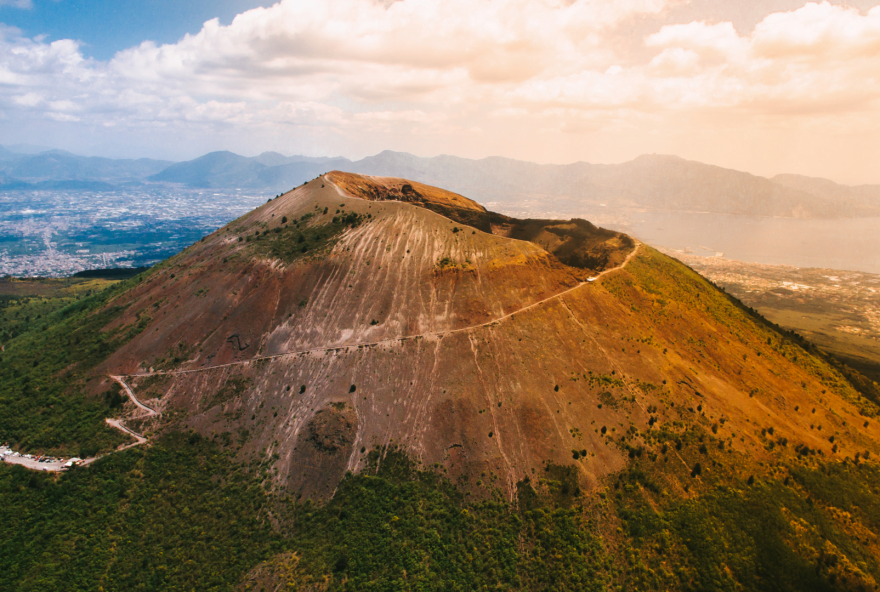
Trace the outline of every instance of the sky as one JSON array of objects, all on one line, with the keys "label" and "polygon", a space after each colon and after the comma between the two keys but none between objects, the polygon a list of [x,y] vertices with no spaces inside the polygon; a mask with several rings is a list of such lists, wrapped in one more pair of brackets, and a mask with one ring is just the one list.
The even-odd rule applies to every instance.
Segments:
[{"label": "sky", "polygon": [[0,143],[49,145],[89,155],[189,159],[217,149],[252,155],[265,151],[358,158],[388,149],[428,156],[446,153],[474,159],[495,155],[547,163],[621,163],[646,153],[664,153],[762,175],[794,173],[825,177],[848,184],[880,183],[880,15],[880,0],[806,2],[799,0],[287,0],[274,3],[255,0],[91,0],[0,0]]}]

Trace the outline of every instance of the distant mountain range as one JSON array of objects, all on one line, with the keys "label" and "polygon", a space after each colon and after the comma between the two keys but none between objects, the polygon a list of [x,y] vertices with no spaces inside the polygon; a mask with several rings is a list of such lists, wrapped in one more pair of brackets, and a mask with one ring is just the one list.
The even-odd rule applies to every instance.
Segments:
[{"label": "distant mountain range", "polygon": [[377,175],[400,176],[426,183],[440,185],[482,202],[495,202],[502,207],[516,202],[542,200],[549,204],[564,200],[568,207],[595,205],[676,211],[689,211],[744,215],[818,218],[880,216],[880,186],[846,187],[821,178],[797,187],[788,175],[781,182],[742,172],[664,155],[644,155],[623,164],[601,165],[580,162],[567,165],[543,165],[497,157],[475,160],[446,156],[421,158],[408,154],[387,151],[350,164],[351,171]]},{"label": "distant mountain range", "polygon": [[705,212],[740,215],[815,218],[865,217],[880,216],[880,185],[846,186],[828,180],[794,175],[779,175],[771,179],[667,155],[644,155],[623,164],[600,165],[581,162],[565,165],[545,165],[499,157],[476,160],[450,156],[425,158],[406,153],[388,151],[356,161],[344,158],[289,156],[270,151],[251,158],[228,152],[213,152],[190,161],[175,163],[152,159],[123,160],[78,156],[58,149],[34,153],[36,146],[0,147],[0,189],[21,190],[44,188],[78,190],[107,190],[115,186],[131,184],[169,183],[200,188],[239,188],[279,194],[333,169],[372,175],[404,177],[424,183],[443,186],[481,202],[494,202],[496,208],[512,207],[526,201],[545,201],[550,209],[557,204],[565,204],[568,210],[598,205],[653,210]]},{"label": "distant mountain range", "polygon": [[337,168],[348,168],[353,162],[344,158],[317,158],[301,156],[287,157],[275,152],[266,152],[256,157],[248,158],[224,151],[210,153],[194,160],[175,164],[150,177],[150,181],[178,183],[192,187],[221,188],[237,187],[264,190],[285,191],[330,170]]},{"label": "distant mountain range", "polygon": [[169,161],[146,159],[113,159],[97,157],[84,157],[60,150],[50,150],[34,153],[40,147],[24,146],[0,147],[0,189],[30,189],[41,188],[83,190],[106,190],[115,185],[142,181],[174,164]]}]

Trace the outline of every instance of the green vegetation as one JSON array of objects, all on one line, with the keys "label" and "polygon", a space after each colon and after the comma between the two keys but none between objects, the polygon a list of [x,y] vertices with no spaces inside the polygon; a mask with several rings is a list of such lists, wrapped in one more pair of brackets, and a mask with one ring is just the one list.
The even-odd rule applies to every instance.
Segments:
[{"label": "green vegetation", "polygon": [[458,264],[452,259],[448,257],[443,257],[436,262],[435,268],[442,271],[443,270],[458,267]]},{"label": "green vegetation", "polygon": [[[872,515],[880,502],[877,488],[880,478],[876,466],[849,467],[832,463],[815,469],[792,468],[795,479],[738,479],[704,490],[701,495],[687,500],[666,494],[665,482],[635,467],[622,474],[615,484],[614,505],[629,537],[624,550],[626,580],[638,589],[743,590],[869,590],[880,573],[875,549],[859,541],[868,531],[875,541],[877,526]],[[856,514],[842,514],[852,508]]]},{"label": "green vegetation", "polygon": [[[293,589],[309,585],[328,590],[869,590],[880,573],[875,547],[880,523],[880,468],[869,462],[783,467],[777,477],[741,479],[730,472],[713,477],[685,476],[691,495],[676,494],[681,471],[660,469],[647,458],[636,460],[592,495],[579,490],[575,466],[549,465],[532,480],[519,482],[516,502],[511,503],[493,486],[454,485],[435,470],[421,470],[395,449],[370,452],[368,471],[345,477],[332,500],[323,505],[269,493],[270,457],[257,464],[235,464],[232,449],[193,434],[169,433],[149,447],[111,455],[88,467],[57,477],[0,464],[0,588],[20,590],[231,590],[260,564],[261,582]],[[716,467],[712,454],[703,457],[706,465]]]},{"label": "green vegetation", "polygon": [[16,278],[8,277],[0,277],[0,299],[5,297],[26,298],[56,298],[65,297],[76,298],[86,296],[101,290],[115,283],[121,279],[131,279],[127,278],[83,277],[54,278]]},{"label": "green vegetation", "polygon": [[329,222],[319,223],[310,222],[316,215],[311,213],[303,216],[291,224],[285,222],[261,233],[257,230],[253,237],[248,236],[247,240],[253,242],[256,252],[264,256],[290,263],[302,258],[314,256],[331,248],[346,229],[358,227],[367,217],[354,213],[344,214],[333,216]]},{"label": "green vegetation", "polygon": [[195,348],[189,346],[181,341],[176,346],[172,347],[165,356],[154,360],[152,367],[156,370],[170,370],[177,367],[191,356]]},{"label": "green vegetation", "polygon": [[[799,333],[823,350],[830,353],[848,366],[875,381],[880,381],[880,349],[878,328],[872,320],[878,311],[878,300],[870,285],[878,280],[875,275],[858,272],[767,266],[734,261],[684,256],[685,261],[707,277],[716,278],[722,290],[726,290],[778,325]],[[810,286],[807,291],[800,286]]]},{"label": "green vegetation", "polygon": [[[683,321],[688,309],[709,317],[714,324],[728,329],[739,341],[738,345],[745,346],[756,355],[769,355],[778,356],[799,367],[837,395],[856,404],[863,415],[873,417],[880,413],[880,387],[825,353],[798,334],[785,330],[769,321],[734,297],[716,288],[713,284],[682,264],[649,248],[644,246],[645,257],[636,257],[628,266],[625,274],[613,274],[602,285],[617,298],[634,303],[650,317],[655,329]],[[708,360],[712,365],[729,364],[732,357],[699,335],[699,328],[695,326],[687,342],[677,343],[677,349]]]},{"label": "green vegetation", "polygon": [[242,395],[250,385],[251,381],[249,378],[233,377],[226,381],[222,388],[205,402],[204,408],[209,409],[215,406]]},{"label": "green vegetation", "polygon": [[[433,472],[416,470],[402,454],[392,451],[378,463],[379,455],[373,451],[374,470],[364,475],[346,477],[332,501],[320,506],[308,501],[298,504],[266,493],[260,484],[268,475],[267,462],[246,467],[234,464],[221,446],[197,436],[177,433],[166,435],[149,448],[118,453],[58,478],[0,464],[0,525],[0,588],[20,590],[232,590],[248,570],[274,554],[295,550],[302,560],[298,583],[328,583],[333,590],[396,590],[406,588],[426,590],[604,590],[609,562],[592,523],[579,508],[556,508],[531,489],[531,508],[519,511],[490,490],[486,500],[467,504],[461,491]],[[295,526],[286,536],[273,522]]]},{"label": "green vegetation", "polygon": [[791,471],[794,478],[810,495],[829,505],[851,514],[863,522],[874,532],[880,530],[880,504],[877,499],[880,492],[880,470],[876,464],[833,463],[821,466],[819,470],[811,470],[795,466]]},{"label": "green vegetation", "polygon": [[148,449],[136,448],[110,456],[58,478],[13,466],[0,466],[0,589],[17,591],[78,590],[230,590],[245,571],[263,559],[279,538],[269,527],[267,497],[255,480],[253,473],[230,463],[230,458],[219,447],[196,436],[170,434]]},{"label": "green vegetation", "polygon": [[5,344],[10,340],[33,329],[39,329],[48,324],[54,312],[82,298],[99,292],[114,283],[109,281],[76,279],[69,278],[61,279],[12,279],[2,278],[0,282],[0,343]]},{"label": "green vegetation", "polygon": [[155,374],[147,377],[133,379],[131,378],[128,379],[128,384],[137,391],[139,399],[144,400],[159,398],[164,394],[164,390],[171,379],[170,375]]},{"label": "green vegetation", "polygon": [[133,323],[105,331],[107,326],[121,315],[124,308],[112,305],[112,299],[138,282],[134,279],[118,283],[95,294],[78,300],[64,296],[54,299],[32,298],[6,309],[7,315],[0,324],[0,334],[9,334],[15,320],[8,321],[10,309],[32,319],[27,330],[6,342],[5,349],[0,355],[0,437],[23,451],[57,452],[87,456],[125,441],[124,436],[104,425],[104,419],[113,414],[114,399],[109,391],[105,396],[90,396],[86,395],[90,369],[144,329],[150,318],[144,313]]},{"label": "green vegetation", "polygon": [[[402,454],[392,451],[368,474],[345,477],[332,501],[322,507],[306,503],[296,508],[296,531],[289,544],[300,555],[306,583],[329,581],[331,590],[479,590],[600,590],[605,589],[607,557],[589,519],[577,508],[556,507],[543,495],[536,494],[526,482],[519,487],[531,491],[532,507],[519,511],[490,490],[486,500],[468,504],[460,490],[433,472],[416,470]],[[371,455],[375,466],[380,456],[374,451]]]},{"label": "green vegetation", "polygon": [[45,326],[52,314],[59,309],[77,300],[71,297],[48,298],[42,297],[28,297],[4,295],[0,295],[0,342],[5,343],[33,329]]}]

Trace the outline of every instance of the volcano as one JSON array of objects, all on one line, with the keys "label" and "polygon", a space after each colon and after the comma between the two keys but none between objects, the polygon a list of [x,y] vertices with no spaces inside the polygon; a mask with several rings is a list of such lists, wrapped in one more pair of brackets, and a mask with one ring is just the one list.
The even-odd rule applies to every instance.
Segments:
[{"label": "volcano", "polygon": [[[680,263],[620,233],[601,229],[583,220],[519,220],[491,212],[464,196],[402,179],[364,176],[333,171],[276,198],[160,265],[112,303],[125,311],[107,329],[141,323],[145,329],[102,362],[95,373],[122,376],[140,399],[163,411],[161,424],[187,430],[235,442],[239,459],[265,454],[272,458],[274,487],[308,498],[329,499],[345,474],[363,471],[370,450],[395,448],[474,492],[485,478],[512,500],[521,484],[555,466],[574,467],[578,489],[589,492],[636,457],[659,454],[660,441],[672,441],[695,427],[712,436],[716,449],[760,463],[796,446],[840,458],[876,448],[877,429],[863,418],[873,407],[833,365],[775,328]],[[693,462],[664,446],[663,458],[690,475]]]},{"label": "volcano", "polygon": [[[877,463],[880,387],[792,332],[785,332],[677,261],[627,236],[580,220],[522,220],[489,211],[465,196],[408,180],[332,171],[279,196],[135,278],[108,285],[89,282],[86,293],[4,303],[0,363],[0,435],[17,465],[0,463],[0,588],[20,590],[401,590],[577,590],[873,590],[880,578],[880,467]],[[86,459],[66,473],[46,472],[46,455]]]}]

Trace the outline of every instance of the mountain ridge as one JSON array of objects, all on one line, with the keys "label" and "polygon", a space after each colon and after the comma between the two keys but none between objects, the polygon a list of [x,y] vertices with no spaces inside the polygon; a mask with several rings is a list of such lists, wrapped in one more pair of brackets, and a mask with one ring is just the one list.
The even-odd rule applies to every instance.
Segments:
[{"label": "mountain ridge", "polygon": [[166,161],[142,158],[138,159],[112,159],[100,157],[84,157],[60,150],[51,150],[33,154],[23,154],[7,150],[0,154],[0,176],[7,177],[7,183],[51,183],[75,181],[121,183],[142,180],[168,167],[171,163]]},{"label": "mountain ridge", "polygon": [[596,164],[578,162],[561,165],[541,164],[495,156],[476,160],[448,155],[427,158],[389,150],[355,161],[340,157],[286,156],[276,152],[266,152],[252,158],[226,151],[212,152],[190,161],[175,163],[145,159],[121,161],[80,157],[61,151],[47,151],[35,155],[19,154],[6,150],[0,153],[0,174],[7,190],[32,189],[34,184],[76,180],[109,183],[169,183],[198,188],[246,188],[252,190],[282,192],[335,168],[363,174],[404,178],[444,188],[513,210],[521,203],[539,201],[562,204],[567,211],[605,206],[634,210],[639,209],[818,219],[880,216],[880,186],[844,186],[827,180],[784,174],[769,178],[667,155],[646,154],[621,164]]},{"label": "mountain ridge", "polygon": [[421,158],[387,151],[351,164],[353,171],[392,176],[405,176],[427,183],[435,183],[482,200],[508,204],[512,200],[565,198],[570,208],[576,204],[689,211],[707,211],[727,214],[796,217],[843,217],[857,215],[878,215],[877,205],[847,200],[834,200],[782,185],[755,175],[666,155],[643,155],[625,163],[599,165],[581,162],[564,165],[542,165],[497,157],[475,160],[446,156]]}]

